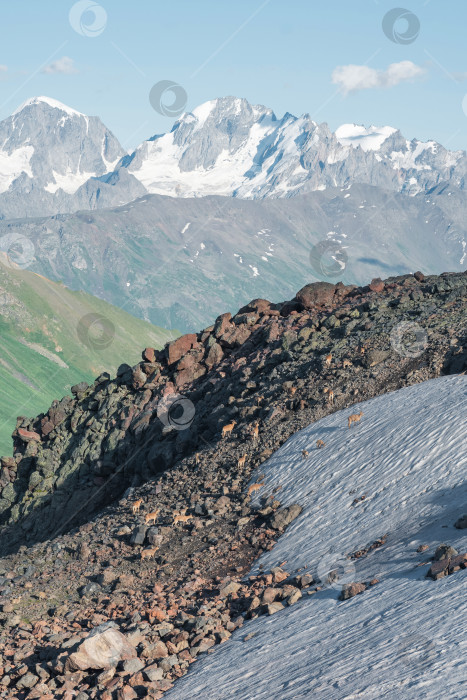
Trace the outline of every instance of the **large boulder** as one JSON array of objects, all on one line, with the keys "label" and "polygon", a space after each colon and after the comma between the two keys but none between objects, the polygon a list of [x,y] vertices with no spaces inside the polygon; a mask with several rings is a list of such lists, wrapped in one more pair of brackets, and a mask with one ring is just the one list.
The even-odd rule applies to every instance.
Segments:
[{"label": "large boulder", "polygon": [[168,364],[172,365],[179,361],[185,354],[197,344],[197,338],[196,334],[186,334],[169,343],[167,347]]},{"label": "large boulder", "polygon": [[136,649],[122,633],[116,628],[115,623],[105,623],[93,629],[89,635],[80,645],[77,650],[69,656],[66,663],[66,667],[68,671],[73,671],[93,669],[98,670],[111,668],[116,666],[121,661],[137,657]]},{"label": "large boulder", "polygon": [[251,301],[246,305],[239,309],[238,314],[242,314],[254,311],[259,314],[266,313],[270,310],[272,305],[271,302],[265,299],[258,298]]},{"label": "large boulder", "polygon": [[295,300],[303,305],[304,309],[313,309],[317,307],[328,306],[333,303],[336,286],[333,284],[325,282],[316,282],[307,285],[300,290],[295,296]]}]

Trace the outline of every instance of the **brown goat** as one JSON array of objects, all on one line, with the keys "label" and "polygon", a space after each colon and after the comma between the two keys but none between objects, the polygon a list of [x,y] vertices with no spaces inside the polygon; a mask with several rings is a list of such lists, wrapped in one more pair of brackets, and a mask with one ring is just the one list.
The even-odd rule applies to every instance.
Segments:
[{"label": "brown goat", "polygon": [[363,415],[363,411],[359,411],[361,412],[358,414],[351,414],[348,418],[348,427],[350,428],[352,424],[352,423],[360,421]]}]

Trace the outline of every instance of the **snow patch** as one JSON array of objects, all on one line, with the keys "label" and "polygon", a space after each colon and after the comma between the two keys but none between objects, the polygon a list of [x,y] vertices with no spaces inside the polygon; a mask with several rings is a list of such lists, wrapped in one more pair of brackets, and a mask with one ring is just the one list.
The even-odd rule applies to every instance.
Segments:
[{"label": "snow patch", "polygon": [[[337,564],[343,579],[309,595],[272,616],[248,621],[227,641],[205,656],[166,695],[167,700],[183,700],[188,697],[253,700],[292,700],[313,697],[337,700],[388,698],[437,700],[441,697],[464,697],[467,668],[464,645],[467,571],[459,571],[437,582],[426,578],[430,556],[441,542],[447,542],[463,553],[467,548],[467,531],[454,529],[453,524],[464,512],[467,494],[466,480],[467,377],[458,375],[433,380],[382,396],[327,416],[292,436],[254,475],[264,474],[265,486],[253,500],[258,505],[261,497],[269,494],[279,484],[281,505],[302,504],[303,510],[273,548],[259,559],[265,571],[287,559],[284,570],[326,574]],[[348,601],[337,600],[343,582],[368,581],[375,578],[380,582]],[[362,558],[348,559],[350,555],[387,534],[386,543]],[[348,430],[346,416],[362,409],[362,421]],[[425,554],[416,553],[421,543],[430,546]],[[324,449],[315,448],[316,439],[324,439]],[[302,449],[309,450],[309,458],[302,459]],[[246,641],[246,634],[257,633]]]}]

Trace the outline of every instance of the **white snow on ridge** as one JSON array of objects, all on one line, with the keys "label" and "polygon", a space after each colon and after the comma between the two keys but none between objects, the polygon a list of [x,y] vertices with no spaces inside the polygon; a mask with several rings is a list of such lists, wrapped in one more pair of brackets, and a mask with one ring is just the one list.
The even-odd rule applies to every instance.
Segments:
[{"label": "white snow on ridge", "polygon": [[[467,550],[467,531],[454,529],[453,524],[467,509],[466,464],[467,378],[459,375],[434,380],[384,395],[331,415],[295,434],[260,469],[264,476],[263,496],[279,485],[281,504],[300,503],[305,509],[272,549],[260,559],[265,571],[287,559],[284,569],[291,572],[307,565],[306,571],[324,574],[337,567],[343,578],[274,615],[249,621],[226,642],[192,666],[190,672],[166,694],[167,700],[184,700],[188,697],[252,700],[287,700],[316,697],[325,700],[417,699],[464,698],[467,673],[465,630],[467,571],[459,571],[437,582],[426,578],[429,557],[439,543],[449,543],[462,553]],[[380,582],[348,601],[337,600],[343,582],[372,580],[375,576]],[[347,555],[372,543],[388,532],[386,544],[358,560],[346,559]],[[347,429],[347,416],[362,409],[364,413],[361,422]],[[429,544],[429,550],[421,555],[416,550],[420,544]],[[315,440],[323,438],[327,447],[317,450]],[[308,449],[311,455],[303,460],[301,450]],[[250,632],[256,633],[253,638],[243,641]],[[364,501],[353,502],[365,494]]]},{"label": "white snow on ridge", "polygon": [[336,129],[335,134],[336,138],[342,145],[355,147],[359,146],[366,151],[379,149],[384,141],[392,134],[397,131],[395,128],[387,126],[379,127],[374,126],[366,127],[362,125],[350,124],[344,124]]},{"label": "white snow on ridge", "polygon": [[136,167],[130,166],[129,170],[152,194],[166,194],[187,197],[213,194],[230,196],[235,188],[240,186],[245,181],[245,170],[253,160],[256,154],[258,145],[275,127],[271,116],[266,115],[262,121],[253,125],[243,144],[234,153],[225,148],[219,155],[214,165],[206,169],[201,167],[188,171],[181,171],[179,163],[185,148],[177,145],[174,141],[174,133],[170,132],[153,141],[146,141],[137,149],[141,154],[141,163]]},{"label": "white snow on ridge", "polygon": [[39,96],[30,98],[20,105],[12,114],[12,116],[20,112],[26,107],[32,105],[44,103],[53,108],[58,109],[66,113],[70,116],[87,116],[82,113],[66,105],[55,99],[44,96]]}]

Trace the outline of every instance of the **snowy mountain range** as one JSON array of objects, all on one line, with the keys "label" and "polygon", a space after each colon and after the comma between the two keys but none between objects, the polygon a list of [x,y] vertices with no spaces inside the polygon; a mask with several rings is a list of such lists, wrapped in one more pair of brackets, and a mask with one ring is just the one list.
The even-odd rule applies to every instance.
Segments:
[{"label": "snowy mountain range", "polygon": [[281,198],[333,187],[344,187],[358,182],[412,195],[429,190],[442,182],[464,190],[467,167],[467,157],[464,151],[449,151],[436,142],[407,141],[396,128],[344,124],[333,133],[326,123],[317,124],[307,114],[298,118],[288,113],[279,120],[272,110],[260,105],[253,106],[245,99],[228,97],[212,100],[181,116],[169,133],[154,136],[141,144],[133,153],[127,154],[114,136],[97,117],[89,117],[48,97],[37,97],[29,100],[0,124],[0,218],[49,215],[122,205],[148,193],[182,197],[201,197],[214,194],[249,199]]}]

